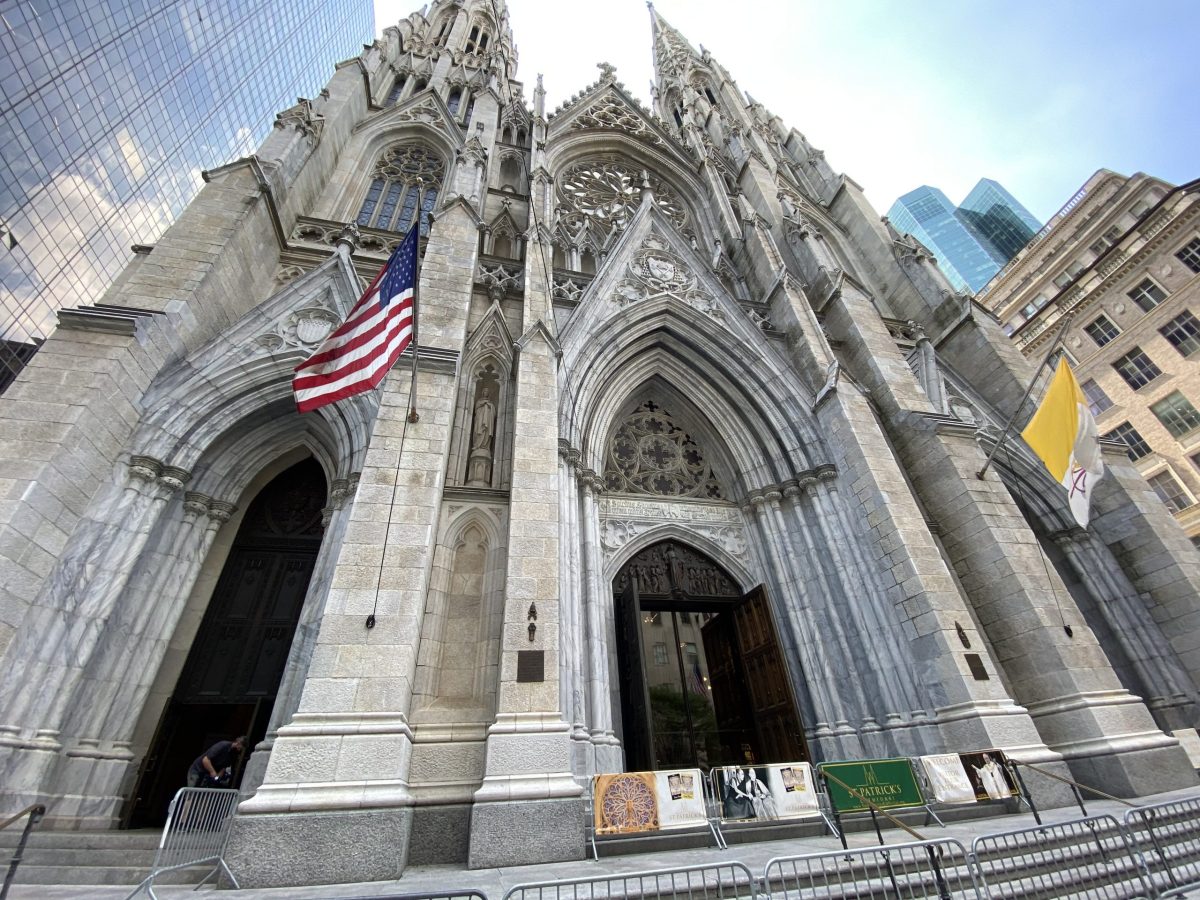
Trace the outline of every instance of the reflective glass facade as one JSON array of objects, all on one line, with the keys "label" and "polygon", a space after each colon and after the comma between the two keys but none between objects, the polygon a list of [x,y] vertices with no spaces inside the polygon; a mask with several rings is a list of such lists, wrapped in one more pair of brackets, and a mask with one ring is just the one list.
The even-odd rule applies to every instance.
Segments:
[{"label": "reflective glass facade", "polygon": [[0,5],[0,225],[1,387],[19,346],[46,336],[55,326],[55,310],[97,301],[130,257],[130,245],[154,242],[202,186],[201,173],[253,151],[269,131],[276,113],[316,94],[328,80],[337,61],[356,56],[375,37],[372,0],[18,0]]},{"label": "reflective glass facade", "polygon": [[998,183],[989,179],[981,179],[960,207],[955,207],[938,188],[923,186],[904,195],[895,202],[888,213],[889,221],[900,231],[912,234],[935,254],[940,268],[957,289],[978,291],[1040,230],[1040,223]]}]

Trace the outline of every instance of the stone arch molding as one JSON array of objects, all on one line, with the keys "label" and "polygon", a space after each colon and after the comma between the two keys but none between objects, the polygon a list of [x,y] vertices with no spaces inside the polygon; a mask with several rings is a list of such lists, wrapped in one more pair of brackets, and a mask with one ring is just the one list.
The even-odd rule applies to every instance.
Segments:
[{"label": "stone arch molding", "polygon": [[[648,515],[629,516],[627,508],[609,503],[607,499],[601,506],[600,516],[604,582],[610,584],[625,564],[644,549],[665,540],[674,539],[710,557],[730,574],[744,594],[765,580],[754,576],[745,527],[739,510],[732,509],[729,522],[714,522],[703,519],[685,522],[657,520]],[[662,515],[678,515],[680,504],[662,502]]]},{"label": "stone arch molding", "polygon": [[733,498],[831,462],[811,415],[811,394],[746,312],[733,301],[705,265],[651,203],[641,209],[608,263],[589,288],[559,334],[563,353],[560,434],[581,453],[581,466],[602,473],[605,449],[616,419],[642,385],[652,379],[687,388],[678,392],[690,407],[704,410],[703,420],[719,426],[720,442],[727,450],[719,469]]},{"label": "stone arch molding", "polygon": [[148,412],[137,428],[131,446],[134,454],[164,461],[187,472],[197,471],[212,449],[224,443],[237,443],[237,435],[279,427],[319,435],[309,441],[316,457],[328,466],[338,460],[326,473],[331,482],[359,470],[379,401],[373,394],[360,395],[301,417],[296,411],[291,383],[294,367],[308,357],[346,315],[362,289],[351,263],[337,252],[310,273],[291,282],[228,329],[167,370],[148,390],[145,403]]}]

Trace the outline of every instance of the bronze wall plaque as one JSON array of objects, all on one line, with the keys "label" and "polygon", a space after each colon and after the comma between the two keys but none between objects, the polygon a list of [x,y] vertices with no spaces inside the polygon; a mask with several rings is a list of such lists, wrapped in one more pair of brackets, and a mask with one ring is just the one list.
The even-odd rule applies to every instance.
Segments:
[{"label": "bronze wall plaque", "polygon": [[517,664],[517,683],[544,682],[544,650],[519,650]]}]

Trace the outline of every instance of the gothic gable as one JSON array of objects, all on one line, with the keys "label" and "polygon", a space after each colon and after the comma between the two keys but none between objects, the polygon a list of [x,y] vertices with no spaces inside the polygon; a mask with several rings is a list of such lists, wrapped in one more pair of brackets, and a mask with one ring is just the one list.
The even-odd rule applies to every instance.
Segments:
[{"label": "gothic gable", "polygon": [[548,136],[551,140],[565,137],[573,132],[616,132],[627,136],[642,144],[666,153],[682,166],[689,169],[695,165],[677,140],[654,115],[643,107],[617,82],[604,78],[555,112],[550,118]]},{"label": "gothic gable", "polygon": [[455,121],[441,97],[432,89],[425,89],[415,94],[406,101],[369,116],[354,129],[355,134],[367,130],[377,133],[403,125],[422,125],[430,128],[447,138],[456,150],[464,144],[462,130]]}]

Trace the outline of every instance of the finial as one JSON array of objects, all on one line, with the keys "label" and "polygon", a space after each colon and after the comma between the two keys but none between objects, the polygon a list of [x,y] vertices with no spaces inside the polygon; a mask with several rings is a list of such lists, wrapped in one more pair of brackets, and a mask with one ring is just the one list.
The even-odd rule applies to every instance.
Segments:
[{"label": "finial", "polygon": [[615,80],[615,67],[607,62],[602,62],[597,64],[597,68],[599,68],[601,72],[601,82],[610,82]]},{"label": "finial", "polygon": [[648,206],[653,200],[653,192],[650,183],[650,179],[648,170],[642,168],[641,175],[642,176],[640,198],[642,206]]}]

